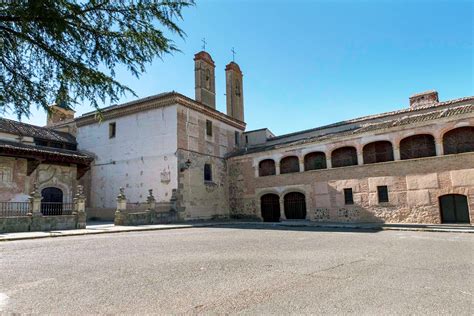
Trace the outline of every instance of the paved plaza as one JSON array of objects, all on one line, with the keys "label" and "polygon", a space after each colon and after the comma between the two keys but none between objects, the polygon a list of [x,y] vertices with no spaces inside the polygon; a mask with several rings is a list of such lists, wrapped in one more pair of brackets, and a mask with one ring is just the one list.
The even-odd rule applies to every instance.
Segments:
[{"label": "paved plaza", "polygon": [[372,314],[442,314],[473,315],[474,287],[474,239],[472,234],[401,231],[378,231],[324,229],[320,228],[236,225],[232,226],[137,232],[0,242],[0,312],[13,313],[90,314],[121,313],[135,314],[152,313],[232,313],[259,314],[263,313]]}]

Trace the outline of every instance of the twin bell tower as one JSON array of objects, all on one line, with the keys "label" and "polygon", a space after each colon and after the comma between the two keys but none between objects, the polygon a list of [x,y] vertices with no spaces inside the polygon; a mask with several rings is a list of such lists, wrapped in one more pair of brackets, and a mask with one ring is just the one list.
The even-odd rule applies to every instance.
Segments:
[{"label": "twin bell tower", "polygon": [[[196,101],[200,102],[209,107],[216,109],[215,69],[215,64],[209,53],[205,51],[201,51],[194,56],[195,66],[195,97]],[[238,64],[233,61],[226,65],[225,71],[226,73],[226,96],[227,114],[233,118],[238,120],[244,122],[243,89],[243,82],[242,84],[243,75]]]}]

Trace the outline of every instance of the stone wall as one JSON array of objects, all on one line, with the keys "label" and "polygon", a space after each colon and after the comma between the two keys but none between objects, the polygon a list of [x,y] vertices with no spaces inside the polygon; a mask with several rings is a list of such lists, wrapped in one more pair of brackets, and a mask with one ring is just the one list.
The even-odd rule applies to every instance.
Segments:
[{"label": "stone wall", "polygon": [[39,231],[64,230],[85,228],[86,223],[85,216],[81,216],[77,214],[72,215],[48,216],[29,216],[7,217],[0,217],[0,233],[20,232]]},{"label": "stone wall", "polygon": [[27,159],[0,156],[0,167],[1,171],[0,186],[0,201],[11,202],[27,202],[29,195],[26,193],[31,192],[34,183],[36,183],[40,192],[47,187],[55,187],[62,190],[64,202],[71,202],[74,195],[77,184],[76,176],[77,170],[76,165],[63,165],[41,164],[32,172],[30,176],[27,175]]},{"label": "stone wall", "polygon": [[[307,218],[314,221],[406,223],[440,223],[439,196],[447,194],[462,194],[468,197],[471,221],[474,219],[474,153],[460,154],[346,167],[316,170],[262,177],[257,177],[252,155],[231,158],[229,162],[229,172],[230,212],[235,217],[261,217],[260,198],[265,193],[277,193],[280,197],[282,214],[284,214],[283,197],[288,192],[301,192],[305,194],[307,209]],[[377,190],[378,185],[387,185],[389,194],[389,203],[378,203]],[[353,188],[354,205],[344,205],[343,188]]]},{"label": "stone wall", "polygon": [[[178,209],[181,218],[187,220],[202,219],[225,218],[229,216],[228,197],[227,164],[225,156],[236,148],[235,139],[235,132],[242,132],[236,128],[185,107],[178,107],[178,148],[177,152],[178,164],[178,188],[176,194]],[[212,171],[212,181],[204,181],[204,164],[210,164]],[[206,120],[210,120],[212,124],[212,136],[206,134]]]},{"label": "stone wall", "polygon": [[[93,153],[96,157],[90,171],[84,176],[83,182],[88,199],[88,209],[95,213],[97,218],[110,218],[110,211],[115,209],[115,199],[120,187],[124,187],[127,191],[127,195],[130,202],[138,202],[145,198],[147,189],[152,188],[158,201],[169,201],[173,190],[177,188],[177,160],[175,155],[177,147],[177,120],[176,113],[177,105],[171,105],[112,118],[97,123],[79,126],[77,135],[78,149]],[[115,137],[109,137],[109,123],[115,123],[116,129]]]}]

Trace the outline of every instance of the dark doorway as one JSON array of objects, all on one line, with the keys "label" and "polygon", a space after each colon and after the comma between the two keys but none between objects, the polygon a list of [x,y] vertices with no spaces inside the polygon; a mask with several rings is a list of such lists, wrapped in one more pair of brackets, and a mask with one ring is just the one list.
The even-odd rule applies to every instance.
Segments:
[{"label": "dark doorway", "polygon": [[263,220],[266,222],[278,222],[280,219],[280,209],[279,196],[275,194],[266,194],[261,197],[261,209]]},{"label": "dark doorway", "polygon": [[54,187],[49,187],[42,190],[41,193],[42,196],[41,211],[43,215],[61,215],[62,213],[63,192],[59,189]]},{"label": "dark doorway", "polygon": [[467,197],[465,195],[455,194],[450,194],[439,197],[441,215],[441,219],[442,223],[470,223]]},{"label": "dark doorway", "polygon": [[306,219],[306,208],[305,195],[301,193],[297,192],[292,192],[285,195],[284,199],[284,203],[285,213],[286,219]]}]

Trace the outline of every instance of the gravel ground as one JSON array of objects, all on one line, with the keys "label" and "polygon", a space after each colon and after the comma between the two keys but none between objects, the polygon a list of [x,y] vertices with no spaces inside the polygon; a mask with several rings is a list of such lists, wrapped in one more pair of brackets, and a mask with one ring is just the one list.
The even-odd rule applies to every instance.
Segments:
[{"label": "gravel ground", "polygon": [[90,314],[203,313],[284,314],[288,313],[309,314],[441,314],[474,315],[474,236],[469,234],[433,233],[419,232],[326,230],[310,228],[271,228],[259,229],[252,225],[221,228],[199,228],[17,241],[0,243],[0,313]]}]

